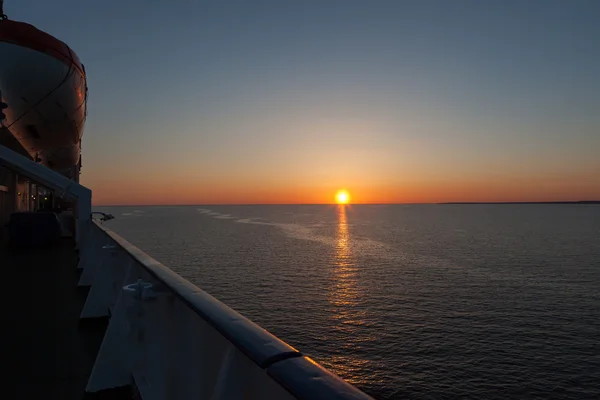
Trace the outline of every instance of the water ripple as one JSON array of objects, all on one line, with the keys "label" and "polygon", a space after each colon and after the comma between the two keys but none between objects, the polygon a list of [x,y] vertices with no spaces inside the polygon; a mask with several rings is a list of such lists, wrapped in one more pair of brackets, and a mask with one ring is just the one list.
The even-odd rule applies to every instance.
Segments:
[{"label": "water ripple", "polygon": [[588,206],[432,206],[240,206],[101,208],[119,217],[109,223],[117,232],[191,281],[375,397],[383,399],[494,398],[596,399],[600,397],[600,262],[600,207]]}]

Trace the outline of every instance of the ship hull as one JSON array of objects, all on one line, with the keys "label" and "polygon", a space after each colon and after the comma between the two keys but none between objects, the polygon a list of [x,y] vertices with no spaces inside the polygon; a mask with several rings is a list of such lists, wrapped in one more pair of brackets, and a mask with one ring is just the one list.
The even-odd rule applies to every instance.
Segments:
[{"label": "ship hull", "polygon": [[4,111],[5,116],[4,125],[27,153],[34,159],[50,168],[77,179],[80,165],[81,140],[85,124],[87,88],[85,74],[82,66],[68,47],[55,39],[69,51],[71,59],[64,59],[51,52],[46,52],[17,43],[4,42],[0,36],[0,88],[2,99],[8,106]]}]

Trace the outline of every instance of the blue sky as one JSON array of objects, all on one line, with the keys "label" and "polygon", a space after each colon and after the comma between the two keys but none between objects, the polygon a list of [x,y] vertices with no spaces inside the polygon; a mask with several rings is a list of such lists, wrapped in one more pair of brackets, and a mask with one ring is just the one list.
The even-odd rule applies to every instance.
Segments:
[{"label": "blue sky", "polygon": [[[138,196],[147,196],[153,184],[185,188],[185,202],[233,202],[258,201],[266,196],[293,201],[300,188],[315,194],[297,201],[321,198],[326,191],[349,186],[355,199],[367,201],[440,201],[483,199],[488,192],[493,200],[600,197],[600,1],[236,1],[137,1],[7,0],[4,11],[13,19],[28,22],[66,42],[78,53],[88,72],[89,114],[83,144],[83,182],[91,187],[100,203],[139,202]],[[174,196],[157,202],[179,202]]]}]

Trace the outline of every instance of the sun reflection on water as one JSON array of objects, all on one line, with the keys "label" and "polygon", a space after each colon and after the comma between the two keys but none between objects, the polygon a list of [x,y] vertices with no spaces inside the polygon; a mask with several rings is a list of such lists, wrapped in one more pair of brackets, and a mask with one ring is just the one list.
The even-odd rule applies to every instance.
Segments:
[{"label": "sun reflection on water", "polygon": [[332,288],[330,291],[330,302],[336,307],[337,319],[347,319],[348,315],[348,309],[356,304],[359,299],[359,294],[356,281],[357,267],[354,260],[353,261],[347,217],[347,206],[343,205],[338,205],[338,220],[336,236],[335,249],[334,269],[333,274],[334,278]]},{"label": "sun reflection on water", "polygon": [[338,346],[351,350],[345,355],[332,355],[329,359],[321,361],[324,365],[356,385],[361,383],[361,374],[357,373],[357,368],[368,370],[369,360],[360,358],[356,354],[362,346],[375,339],[368,332],[367,314],[363,305],[363,295],[359,283],[359,268],[352,247],[352,242],[348,219],[349,206],[341,204],[337,206],[337,224],[330,285],[328,298],[331,305],[331,328],[336,332],[333,338],[339,342]]}]

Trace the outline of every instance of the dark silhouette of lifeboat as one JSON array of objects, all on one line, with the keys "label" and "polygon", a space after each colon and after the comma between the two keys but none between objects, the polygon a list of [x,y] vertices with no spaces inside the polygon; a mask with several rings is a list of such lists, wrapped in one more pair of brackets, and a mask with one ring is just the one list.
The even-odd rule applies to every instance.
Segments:
[{"label": "dark silhouette of lifeboat", "polygon": [[81,163],[81,142],[87,111],[87,96],[88,92],[85,69],[75,52],[65,43],[27,23],[9,20],[2,12],[2,0],[0,0],[0,78],[0,91],[4,109],[0,110],[2,129],[0,143],[74,179],[78,180]]}]

